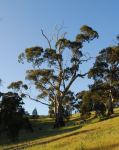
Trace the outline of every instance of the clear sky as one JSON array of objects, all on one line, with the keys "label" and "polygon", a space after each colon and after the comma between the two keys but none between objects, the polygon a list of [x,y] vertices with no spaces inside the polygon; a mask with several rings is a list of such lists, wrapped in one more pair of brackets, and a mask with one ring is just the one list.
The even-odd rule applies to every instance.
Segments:
[{"label": "clear sky", "polygon": [[[49,35],[53,32],[56,25],[60,25],[64,24],[65,28],[68,33],[69,38],[73,39],[75,35],[79,32],[80,27],[85,24],[90,26],[98,32],[100,36],[98,40],[93,41],[87,45],[84,49],[91,55],[95,57],[101,49],[106,47],[115,43],[115,38],[118,33],[119,35],[119,0],[0,0],[0,77],[3,81],[3,86],[0,90],[5,91],[7,86],[11,81],[24,80],[25,78],[25,72],[28,67],[27,65],[18,64],[17,60],[19,53],[23,52],[25,48],[38,45],[45,46],[46,43],[43,38],[41,34],[41,28]],[[31,113],[35,106],[38,110],[39,114],[47,114],[48,110],[47,107],[34,102],[30,102],[29,100],[25,100],[25,108]],[[93,81],[85,79],[84,80],[80,80],[71,88],[77,91],[87,89],[88,85]],[[90,66],[92,66],[93,60],[83,67],[83,71],[89,69]],[[36,95],[35,91],[31,91],[34,96]]]}]

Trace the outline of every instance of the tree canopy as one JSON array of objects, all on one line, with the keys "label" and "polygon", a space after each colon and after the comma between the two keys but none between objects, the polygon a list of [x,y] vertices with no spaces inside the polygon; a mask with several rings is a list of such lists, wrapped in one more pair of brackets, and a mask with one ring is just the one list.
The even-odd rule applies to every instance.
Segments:
[{"label": "tree canopy", "polygon": [[83,62],[85,62],[89,60],[89,58],[84,55],[82,51],[83,46],[84,42],[89,42],[96,38],[98,38],[98,33],[90,27],[86,25],[85,25],[80,28],[81,33],[77,34],[74,41],[67,39],[65,34],[62,34],[59,38],[58,35],[54,46],[49,39],[43,31],[44,30],[41,30],[43,37],[47,40],[48,46],[49,47],[44,48],[40,46],[37,46],[25,49],[24,53],[20,54],[19,57],[19,62],[24,63],[24,59],[25,60],[33,66],[33,69],[29,70],[26,71],[26,79],[32,81],[37,89],[39,90],[39,94],[37,98],[40,99],[47,97],[54,102],[55,113],[56,119],[55,123],[55,127],[59,127],[64,125],[63,117],[62,113],[63,107],[63,102],[65,98],[66,100],[66,96],[70,90],[71,85],[73,84],[76,79],[80,77],[83,78],[88,73],[81,73],[80,66]]},{"label": "tree canopy", "polygon": [[96,60],[92,68],[90,69],[89,74],[89,78],[93,77],[92,78],[94,79],[94,83],[91,88],[92,88],[93,92],[94,90],[99,93],[100,93],[103,100],[106,99],[109,107],[108,113],[111,114],[113,113],[113,105],[112,103],[118,99],[119,81],[119,46],[118,44],[114,46],[110,46],[100,51],[98,57],[97,55]]}]

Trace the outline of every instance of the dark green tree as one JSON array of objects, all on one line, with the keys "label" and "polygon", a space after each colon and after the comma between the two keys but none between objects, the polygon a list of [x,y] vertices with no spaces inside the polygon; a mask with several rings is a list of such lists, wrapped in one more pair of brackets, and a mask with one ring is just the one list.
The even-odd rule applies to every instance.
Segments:
[{"label": "dark green tree", "polygon": [[32,113],[33,118],[38,118],[38,113],[36,108],[35,107]]},{"label": "dark green tree", "polygon": [[79,101],[76,106],[78,108],[81,115],[81,119],[85,119],[89,117],[90,115],[90,113],[93,109],[93,101],[92,96],[90,91],[82,91],[78,93],[77,94],[77,99],[79,99]]},{"label": "dark green tree", "polygon": [[33,82],[36,87],[39,91],[38,99],[43,99],[46,97],[50,98],[54,104],[55,119],[55,123],[54,127],[60,127],[65,125],[63,117],[63,106],[64,100],[67,94],[70,90],[70,88],[76,79],[80,77],[82,78],[88,73],[81,73],[81,71],[79,67],[82,63],[88,61],[89,59],[82,52],[82,50],[84,42],[89,42],[96,38],[98,38],[98,33],[92,29],[92,28],[85,25],[81,27],[81,33],[77,35],[74,41],[72,41],[66,38],[64,34],[59,37],[57,33],[57,38],[55,44],[50,41],[48,37],[44,34],[43,30],[41,30],[43,37],[47,40],[48,44],[48,48],[43,48],[39,46],[29,48],[25,49],[25,52],[19,55],[19,62],[23,63],[25,58],[27,62],[32,64],[33,68],[34,69],[28,70],[27,69],[26,75],[26,79]]},{"label": "dark green tree", "polygon": [[119,46],[118,44],[115,46],[108,47],[100,51],[98,57],[97,55],[96,60],[93,66],[90,70],[89,73],[89,78],[91,78],[91,76],[94,80],[94,86],[93,84],[92,89],[97,91],[101,96],[103,100],[107,99],[106,100],[108,111],[108,115],[114,114],[113,113],[113,102],[117,100],[118,99],[119,83]]},{"label": "dark green tree", "polygon": [[95,85],[94,83],[93,85],[91,85],[89,90],[87,91],[82,91],[78,93],[77,94],[77,98],[80,100],[76,106],[77,106],[77,108],[81,111],[79,111],[81,114],[81,118],[85,118],[85,119],[89,117],[90,117],[90,115],[91,111],[95,111],[95,117],[104,117],[106,113],[106,108],[105,104],[106,100],[107,97],[104,95],[102,95],[102,90],[99,86],[98,89],[99,87],[98,91],[96,88],[95,90],[93,89]]},{"label": "dark green tree", "polygon": [[17,93],[9,92],[7,93],[0,93],[0,95],[2,98],[1,102],[0,103],[0,133],[6,133],[8,137],[12,140],[16,140],[18,138],[20,130],[24,128],[28,130],[32,131],[32,128],[30,123],[27,117],[25,117],[25,112],[22,106],[23,104],[22,97],[20,97]]}]

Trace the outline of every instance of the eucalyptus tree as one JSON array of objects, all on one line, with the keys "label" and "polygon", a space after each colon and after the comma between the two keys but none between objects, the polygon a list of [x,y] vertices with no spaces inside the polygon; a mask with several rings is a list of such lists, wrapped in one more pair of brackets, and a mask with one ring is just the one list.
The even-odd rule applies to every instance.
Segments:
[{"label": "eucalyptus tree", "polygon": [[48,37],[46,35],[42,29],[41,31],[43,36],[46,40],[48,44],[49,45],[45,48],[38,46],[27,48],[26,48],[24,52],[19,55],[19,62],[23,63],[25,59],[28,63],[31,63],[33,67],[31,70],[27,70],[26,73],[26,79],[33,82],[36,88],[39,92],[38,99],[43,99],[47,97],[51,99],[54,104],[55,110],[55,123],[54,127],[60,127],[65,125],[63,115],[63,104],[64,100],[72,85],[78,77],[83,78],[88,73],[81,73],[80,66],[83,62],[90,60],[83,54],[82,50],[84,42],[89,42],[96,38],[98,38],[98,33],[90,27],[85,25],[80,28],[81,33],[77,34],[74,40],[72,41],[66,38],[66,33],[62,34],[59,38],[59,32],[57,35],[56,41],[52,43]]},{"label": "eucalyptus tree", "polygon": [[102,97],[102,99],[107,99],[108,115],[111,115],[113,112],[113,102],[117,100],[118,100],[119,86],[119,45],[117,44],[118,45],[108,47],[100,51],[98,57],[97,55],[96,60],[92,68],[90,69],[89,74],[89,78],[91,78],[91,76],[94,80],[95,81],[93,87],[92,85],[92,89],[98,91]]}]

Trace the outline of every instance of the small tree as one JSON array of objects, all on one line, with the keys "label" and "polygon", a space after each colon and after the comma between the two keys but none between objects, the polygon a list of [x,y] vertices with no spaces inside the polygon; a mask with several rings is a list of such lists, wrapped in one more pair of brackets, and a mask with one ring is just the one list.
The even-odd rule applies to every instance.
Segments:
[{"label": "small tree", "polygon": [[38,90],[39,90],[39,94],[38,99],[42,99],[46,97],[50,98],[53,101],[55,109],[55,123],[54,127],[60,127],[65,125],[63,117],[63,104],[65,97],[70,90],[71,87],[75,80],[80,77],[82,78],[88,73],[81,73],[81,71],[79,67],[82,63],[88,61],[89,59],[82,52],[82,50],[84,42],[89,42],[94,39],[98,37],[98,33],[92,29],[92,28],[85,25],[81,27],[81,33],[77,35],[74,41],[71,41],[66,38],[65,39],[65,34],[61,35],[59,39],[59,32],[58,32],[55,44],[54,47],[49,38],[44,34],[43,30],[41,30],[43,37],[47,40],[48,44],[48,48],[43,48],[39,46],[28,48],[25,51],[25,52],[19,55],[19,62],[23,62],[25,58],[27,62],[32,64],[33,68],[34,69],[28,70],[27,69],[26,75],[26,79],[27,79],[33,82]]},{"label": "small tree", "polygon": [[79,111],[81,114],[81,119],[85,119],[89,117],[90,117],[90,113],[93,109],[93,101],[91,96],[91,92],[89,91],[82,91],[78,93],[77,94],[77,99],[79,99],[80,100],[78,104],[75,106],[78,107]]},{"label": "small tree", "polygon": [[[108,102],[109,97],[108,93],[109,89],[110,88],[108,84],[103,82],[99,80],[98,80],[93,83],[95,84],[90,85],[90,89],[92,94],[92,98],[94,102],[94,109],[96,112],[96,116],[103,115],[101,116],[105,116],[107,110],[109,112],[110,110],[108,109],[110,109],[108,104],[109,100]],[[112,107],[112,102],[111,105]]]},{"label": "small tree", "polygon": [[33,118],[37,118],[38,116],[37,109],[35,107],[32,113]]}]

